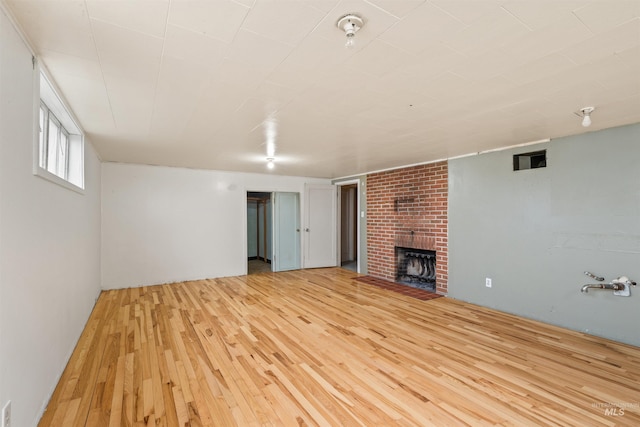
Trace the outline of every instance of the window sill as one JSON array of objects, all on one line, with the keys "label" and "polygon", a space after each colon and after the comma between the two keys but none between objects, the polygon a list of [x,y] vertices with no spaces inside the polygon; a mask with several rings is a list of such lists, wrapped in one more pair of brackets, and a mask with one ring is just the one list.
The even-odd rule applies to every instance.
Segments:
[{"label": "window sill", "polygon": [[34,166],[34,175],[56,184],[74,192],[84,195],[86,190],[70,182],[65,180],[50,172],[44,169],[39,166]]}]

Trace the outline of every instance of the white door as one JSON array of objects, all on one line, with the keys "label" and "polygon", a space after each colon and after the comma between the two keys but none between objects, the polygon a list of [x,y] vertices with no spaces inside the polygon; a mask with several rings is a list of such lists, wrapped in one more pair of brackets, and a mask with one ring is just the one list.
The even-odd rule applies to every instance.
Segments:
[{"label": "white door", "polygon": [[299,203],[299,193],[277,192],[273,194],[274,218],[274,244],[273,271],[280,271],[300,269],[300,226]]},{"label": "white door", "polygon": [[337,265],[337,224],[336,220],[337,212],[337,187],[333,185],[307,184],[305,188],[305,194],[306,208],[304,236],[305,242],[305,251],[304,268],[328,267]]}]

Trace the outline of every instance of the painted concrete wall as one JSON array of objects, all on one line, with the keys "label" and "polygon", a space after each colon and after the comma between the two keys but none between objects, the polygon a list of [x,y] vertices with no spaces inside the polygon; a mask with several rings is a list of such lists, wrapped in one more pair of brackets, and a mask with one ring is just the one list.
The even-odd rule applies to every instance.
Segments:
[{"label": "painted concrete wall", "polygon": [[261,174],[251,174],[112,163],[103,163],[102,171],[102,285],[105,289],[131,287],[178,281],[239,275],[246,274],[247,252],[247,222],[246,191],[280,191],[299,192],[304,207],[304,183],[326,184],[329,180]]},{"label": "painted concrete wall", "polygon": [[5,15],[0,11],[0,407],[8,400],[12,400],[12,427],[27,427],[36,425],[78,339],[100,290],[100,163],[89,143],[85,150],[85,194],[80,194],[33,175],[32,162],[35,124],[34,107],[34,73],[31,53]]},{"label": "painted concrete wall", "polygon": [[[549,143],[453,160],[449,164],[449,260],[450,264],[449,296],[576,330],[640,346],[640,286],[633,288],[631,298],[613,296],[612,291],[594,290],[586,294],[580,292],[581,286],[592,281],[583,274],[586,269],[605,277],[607,282],[623,274],[640,283],[640,124],[553,140]],[[547,149],[547,167],[516,172],[512,171],[512,155]],[[485,287],[485,277],[493,278],[493,288]]]}]

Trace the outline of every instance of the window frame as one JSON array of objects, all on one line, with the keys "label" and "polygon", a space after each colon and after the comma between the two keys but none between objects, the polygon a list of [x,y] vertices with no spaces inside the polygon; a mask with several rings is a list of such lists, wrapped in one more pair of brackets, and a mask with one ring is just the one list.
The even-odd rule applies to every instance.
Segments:
[{"label": "window frame", "polygon": [[[34,124],[33,174],[39,177],[81,194],[84,194],[85,176],[84,135],[73,115],[60,96],[43,69],[36,67],[34,74],[34,113],[35,117]],[[51,119],[58,128],[58,142],[55,147],[56,153],[55,165],[49,170],[49,126]],[[64,138],[64,165],[59,164],[60,146]],[[71,158],[75,160],[71,165]],[[61,174],[59,169],[61,165],[62,169]],[[44,114],[40,113],[44,109]]]},{"label": "window frame", "polygon": [[[41,137],[39,137],[39,153],[40,157],[39,166],[64,180],[69,181],[69,163],[70,133],[42,100],[40,106],[40,113],[44,112],[44,121],[39,117],[39,122]],[[54,122],[57,128],[57,134],[55,152],[56,157],[55,161],[54,171],[49,167],[51,151],[51,122]],[[62,165],[62,174],[60,174],[60,156],[61,147],[64,154],[64,165]]]}]

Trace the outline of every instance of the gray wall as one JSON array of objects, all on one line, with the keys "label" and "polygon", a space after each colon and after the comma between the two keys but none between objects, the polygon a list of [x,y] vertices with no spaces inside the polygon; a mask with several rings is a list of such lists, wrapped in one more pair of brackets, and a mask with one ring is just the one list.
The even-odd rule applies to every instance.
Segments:
[{"label": "gray wall", "polygon": [[[640,124],[553,140],[549,143],[453,160],[449,162],[449,296],[526,317],[640,346],[640,285],[631,289],[632,297],[620,297],[607,290],[593,290],[586,294],[580,292],[581,285],[594,282],[583,274],[586,269],[605,277],[607,282],[623,274],[640,283]],[[512,154],[534,151],[547,148],[547,167],[516,172],[512,170]],[[493,288],[485,287],[485,277],[493,278]]]}]

